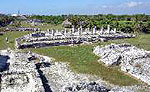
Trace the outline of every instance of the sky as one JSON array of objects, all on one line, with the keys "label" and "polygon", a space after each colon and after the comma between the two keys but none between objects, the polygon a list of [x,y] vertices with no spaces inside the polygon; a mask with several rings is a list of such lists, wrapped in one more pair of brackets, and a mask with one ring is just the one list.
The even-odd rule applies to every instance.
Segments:
[{"label": "sky", "polygon": [[48,15],[54,15],[71,14],[85,14],[89,15],[98,14],[145,14],[150,14],[150,0],[0,0],[0,13],[9,14],[13,14],[18,12],[19,10],[21,14],[25,14]]}]

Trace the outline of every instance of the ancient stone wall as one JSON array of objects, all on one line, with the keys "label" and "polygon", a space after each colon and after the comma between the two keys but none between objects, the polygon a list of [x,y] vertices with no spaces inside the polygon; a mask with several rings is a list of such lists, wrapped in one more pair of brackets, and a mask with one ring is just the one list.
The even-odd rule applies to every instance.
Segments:
[{"label": "ancient stone wall", "polygon": [[24,36],[16,39],[16,46],[18,49],[29,48],[40,47],[53,46],[64,45],[73,44],[77,44],[87,42],[93,42],[104,41],[116,39],[129,38],[135,37],[135,35],[122,33],[121,32],[119,33],[115,32],[111,32],[112,30],[111,31],[108,27],[109,30],[106,30],[110,32],[106,33],[104,29],[103,31],[105,32],[101,32],[102,30],[100,30],[92,29],[94,30],[94,34],[93,31],[80,30],[80,29],[76,31],[74,29],[73,33],[72,30],[68,31],[63,31],[65,30],[60,31],[56,31],[52,30],[37,32],[30,34]]}]

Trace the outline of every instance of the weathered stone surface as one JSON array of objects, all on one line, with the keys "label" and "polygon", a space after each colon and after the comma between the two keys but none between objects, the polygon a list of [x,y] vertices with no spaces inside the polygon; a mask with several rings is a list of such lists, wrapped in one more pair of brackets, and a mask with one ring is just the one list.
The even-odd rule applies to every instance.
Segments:
[{"label": "weathered stone surface", "polygon": [[70,92],[108,92],[111,90],[106,88],[105,87],[100,85],[95,82],[91,82],[89,83],[83,83],[68,85],[64,86],[64,89],[63,87],[62,92],[67,92],[65,91]]},{"label": "weathered stone surface", "polygon": [[[6,55],[10,57],[7,61],[8,62],[9,62],[8,70],[1,72],[1,92],[61,92],[65,86],[66,85],[68,85],[80,83],[82,82],[89,83],[88,85],[93,85],[90,82],[89,77],[86,76],[88,75],[77,74],[73,72],[68,68],[68,64],[59,62],[52,62],[52,59],[46,56],[42,56],[31,52],[25,53],[17,52],[10,50],[2,50],[1,52],[0,50],[0,55]],[[95,90],[95,87],[96,86],[101,86],[97,84],[96,83],[95,86],[89,86],[88,87],[89,90]],[[91,79],[95,79],[94,77]],[[65,92],[68,90],[66,88],[66,90]]]},{"label": "weathered stone surface", "polygon": [[93,52],[100,57],[100,61],[101,61],[107,65],[108,66],[118,65],[118,66],[120,65],[121,66],[121,70],[130,74],[138,79],[139,79],[150,85],[150,70],[149,72],[150,68],[150,51],[146,51],[142,49],[140,49],[136,47],[129,44],[123,44],[115,45],[117,44],[113,44],[103,47],[98,47],[100,46],[95,47]]},{"label": "weathered stone surface", "polygon": [[[32,56],[32,54],[26,53],[15,52],[11,50],[2,50],[1,52],[0,50],[0,55],[10,56],[8,57],[10,58],[6,61],[10,63],[9,64],[8,69],[2,72],[1,73],[1,92],[43,92],[44,90],[43,85],[41,80],[38,76],[39,74],[36,69],[35,63],[36,62],[32,60],[32,61],[27,58],[33,57]],[[36,54],[35,56],[37,56]]]},{"label": "weathered stone surface", "polygon": [[108,92],[136,92],[132,90],[125,88],[115,87],[111,89],[112,90]]},{"label": "weathered stone surface", "polygon": [[53,59],[46,56],[42,56],[31,52],[24,53],[10,50],[2,50],[1,52],[0,50],[0,55],[5,56],[9,56],[10,58],[6,61],[10,64],[9,65],[8,69],[1,72],[0,71],[1,85],[1,92],[131,92],[135,92],[140,89],[147,89],[142,86],[139,89],[139,86],[131,87],[133,86],[121,87],[112,85],[102,80],[98,77],[93,75],[84,74],[80,74],[76,73],[71,70],[70,69],[68,63],[60,62],[54,62]]}]

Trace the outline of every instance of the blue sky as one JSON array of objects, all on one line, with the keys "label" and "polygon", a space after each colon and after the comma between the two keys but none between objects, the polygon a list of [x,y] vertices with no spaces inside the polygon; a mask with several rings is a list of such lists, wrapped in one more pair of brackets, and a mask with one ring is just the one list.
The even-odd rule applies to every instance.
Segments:
[{"label": "blue sky", "polygon": [[17,12],[19,9],[22,14],[36,14],[53,15],[70,14],[134,14],[141,13],[150,14],[150,0],[0,0],[0,13],[5,13],[10,14],[17,13]]}]

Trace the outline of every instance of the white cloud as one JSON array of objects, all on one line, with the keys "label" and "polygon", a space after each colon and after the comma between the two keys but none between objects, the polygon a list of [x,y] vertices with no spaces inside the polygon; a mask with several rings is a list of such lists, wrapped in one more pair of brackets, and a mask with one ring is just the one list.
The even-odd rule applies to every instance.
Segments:
[{"label": "white cloud", "polygon": [[108,8],[108,6],[104,5],[103,4],[102,8]]},{"label": "white cloud", "polygon": [[100,7],[106,9],[111,8],[133,8],[134,7],[146,5],[146,3],[142,2],[135,2],[131,1],[131,2],[124,3],[119,5],[116,5],[115,7],[111,5],[103,5]]},{"label": "white cloud", "polygon": [[130,2],[124,4],[125,6],[130,8],[142,5],[144,3],[142,2],[132,2],[134,1]]}]

